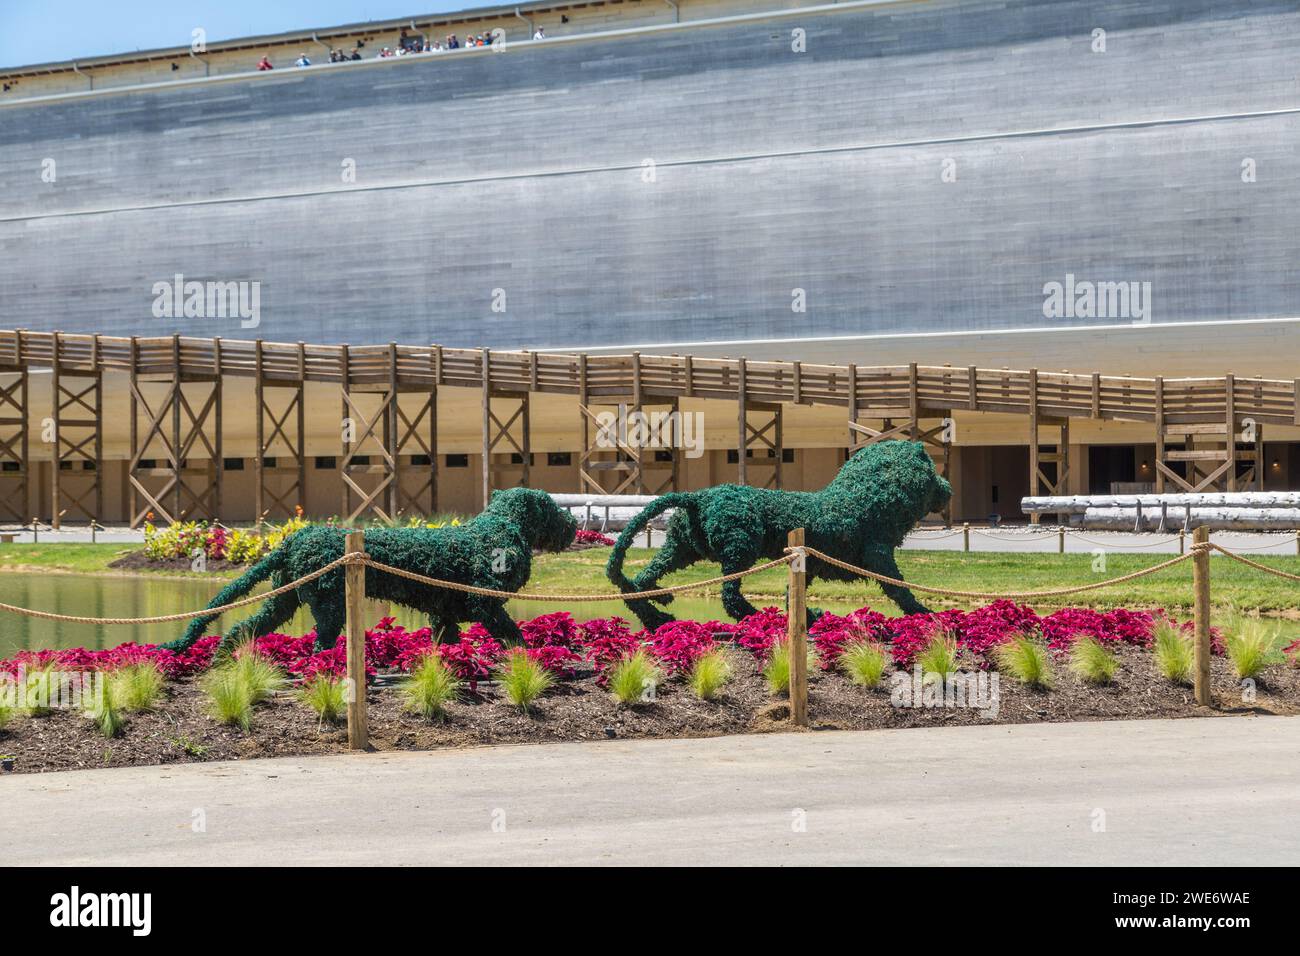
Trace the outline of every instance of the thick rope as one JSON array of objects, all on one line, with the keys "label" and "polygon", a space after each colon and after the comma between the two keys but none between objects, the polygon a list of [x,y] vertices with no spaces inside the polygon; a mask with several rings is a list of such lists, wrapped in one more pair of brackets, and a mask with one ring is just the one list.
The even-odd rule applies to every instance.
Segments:
[{"label": "thick rope", "polygon": [[267,592],[254,595],[220,606],[157,616],[133,618],[105,618],[65,615],[0,603],[0,612],[9,612],[30,617],[61,622],[97,625],[140,625],[176,622],[206,616],[217,616],[227,611],[264,601],[301,586],[326,574],[342,565],[357,564],[420,582],[430,586],[511,600],[594,602],[655,597],[708,587],[758,573],[794,560],[793,555],[788,555],[749,569],[697,582],[640,592],[578,595],[513,592],[478,587],[424,576],[376,562],[360,551],[344,555],[319,569],[296,580]]},{"label": "thick rope", "polygon": [[881,574],[841,561],[810,547],[806,549],[807,553],[827,563],[882,583],[938,595],[986,600],[1015,600],[1054,597],[1094,590],[1116,585],[1152,574],[1191,559],[1202,547],[1195,544],[1189,552],[1148,568],[1115,578],[1090,584],[1046,591],[998,593],[975,592],[938,588],[915,584]]},{"label": "thick rope", "polygon": [[1296,582],[1300,582],[1300,575],[1289,573],[1263,565],[1232,552],[1219,545],[1211,543],[1206,548],[1217,551],[1238,562],[1257,570]]},{"label": "thick rope", "polygon": [[649,598],[699,589],[735,580],[789,563],[795,559],[793,553],[745,570],[691,583],[637,592],[618,592],[611,594],[558,594],[531,592],[512,592],[479,587],[425,576],[412,572],[375,562],[367,557],[361,562],[374,569],[412,580],[431,586],[491,597],[515,600],[578,602],[595,602]]},{"label": "thick rope", "polygon": [[64,615],[0,603],[0,610],[35,618],[71,623],[78,623],[98,625],[138,625],[176,622],[211,615],[216,616],[230,610],[264,601],[291,590],[319,577],[350,561],[350,557],[346,555],[313,572],[285,585],[264,593],[254,595],[220,606],[166,615],[135,618],[104,618]]}]

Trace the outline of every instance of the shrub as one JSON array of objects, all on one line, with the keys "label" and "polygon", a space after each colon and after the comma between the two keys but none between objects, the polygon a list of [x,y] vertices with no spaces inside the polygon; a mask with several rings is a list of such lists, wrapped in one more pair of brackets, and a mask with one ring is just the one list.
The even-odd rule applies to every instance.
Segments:
[{"label": "shrub", "polygon": [[446,706],[459,697],[459,681],[456,675],[446,664],[438,652],[427,653],[412,670],[410,678],[403,684],[402,689],[406,709],[429,719],[442,718],[445,714]]},{"label": "shrub", "polygon": [[696,659],[689,672],[688,684],[693,693],[702,700],[713,700],[721,689],[729,680],[732,673],[731,666],[726,653],[723,649],[717,648],[706,653]]},{"label": "shrub", "polygon": [[937,674],[942,677],[948,674],[955,673],[957,669],[957,640],[951,631],[939,630],[934,633],[917,657],[917,661],[921,666],[923,674]]},{"label": "shrub", "polygon": [[888,654],[878,642],[860,639],[846,643],[842,647],[839,659],[839,665],[853,684],[868,688],[873,688],[879,685],[889,658]]},{"label": "shrub", "polygon": [[46,717],[52,712],[51,699],[58,690],[56,683],[56,665],[52,660],[33,669],[28,669],[23,678],[21,690],[24,703],[21,712],[30,717]]},{"label": "shrub", "polygon": [[639,649],[610,668],[608,683],[610,691],[619,703],[629,705],[653,700],[654,691],[663,678],[663,672],[654,664],[649,655],[644,649]]},{"label": "shrub", "polygon": [[88,712],[98,731],[104,738],[113,738],[120,734],[125,724],[125,719],[122,709],[114,698],[112,685],[106,684],[103,696],[94,709]]},{"label": "shrub", "polygon": [[526,711],[552,685],[554,678],[542,664],[532,658],[524,649],[514,648],[506,654],[503,664],[498,673],[498,679],[504,695],[509,702]]},{"label": "shrub", "polygon": [[[767,682],[770,692],[774,694],[786,693],[789,689],[791,664],[789,645],[788,639],[773,645],[767,662],[763,669],[763,675]],[[807,670],[810,674],[820,664],[814,650],[809,648],[807,656]]]},{"label": "shrub", "polygon": [[200,681],[201,690],[208,698],[208,710],[211,716],[221,724],[238,726],[247,732],[251,724],[253,703],[252,691],[246,674],[232,664],[225,664],[208,671]]},{"label": "shrub", "polygon": [[321,673],[304,682],[299,692],[299,698],[318,714],[321,723],[334,723],[339,721],[345,713],[347,702],[344,682],[330,675]]},{"label": "shrub", "polygon": [[106,693],[115,707],[129,713],[153,710],[164,691],[165,677],[153,662],[142,662],[125,666],[110,672],[106,679]]},{"label": "shrub", "polygon": [[1182,684],[1190,683],[1194,662],[1193,640],[1174,625],[1162,619],[1156,623],[1153,649],[1155,662],[1160,675],[1175,683]]},{"label": "shrub", "polygon": [[255,643],[250,640],[240,644],[234,651],[234,659],[229,665],[239,673],[246,684],[252,704],[260,703],[275,691],[284,687],[286,682],[283,672],[270,660],[258,650]]},{"label": "shrub", "polygon": [[1259,618],[1233,614],[1227,629],[1226,651],[1238,678],[1243,680],[1256,678],[1266,667],[1282,662],[1284,658],[1280,649],[1281,639],[1277,628],[1267,624]]},{"label": "shrub", "polygon": [[1105,648],[1097,638],[1090,635],[1077,635],[1070,648],[1070,670],[1089,684],[1106,684],[1112,682],[1119,665],[1119,660]]},{"label": "shrub", "polygon": [[1022,633],[998,647],[995,653],[999,668],[1028,686],[1044,690],[1050,689],[1055,679],[1048,650],[1045,645]]}]

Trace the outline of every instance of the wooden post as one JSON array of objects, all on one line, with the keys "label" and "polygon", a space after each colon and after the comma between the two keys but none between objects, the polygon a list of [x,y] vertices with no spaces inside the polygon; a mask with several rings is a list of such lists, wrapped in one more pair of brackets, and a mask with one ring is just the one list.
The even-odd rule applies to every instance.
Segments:
[{"label": "wooden post", "polygon": [[1065,547],[1066,533],[1064,529],[1058,529],[1058,553],[1063,554],[1065,553]]},{"label": "wooden post", "polygon": [[[1210,637],[1210,582],[1209,553],[1199,549],[1193,557],[1194,618],[1194,648],[1195,658],[1194,695],[1197,703],[1206,706],[1211,705],[1210,676],[1211,646]],[[1202,545],[1209,543],[1209,529],[1203,526],[1194,529],[1193,544]]]},{"label": "wooden post", "polygon": [[968,521],[963,524],[963,549],[966,553],[970,551],[970,525]]},{"label": "wooden post", "polygon": [[1185,554],[1186,533],[1185,529],[1179,529],[1179,555]]},{"label": "wooden post", "polygon": [[1300,556],[1300,531],[1296,531],[1296,544],[1297,556]]},{"label": "wooden post", "polygon": [[[348,563],[345,567],[346,609],[346,665],[350,691],[347,706],[347,724],[349,749],[357,750],[366,749],[368,745],[368,722],[366,700],[365,646],[365,565]],[[345,547],[346,553],[365,553],[364,532],[356,531],[347,533]]]},{"label": "wooden post", "polygon": [[[788,648],[790,656],[790,671],[789,692],[791,719],[793,726],[804,727],[809,726],[808,705],[806,622],[806,576],[803,562],[797,560],[789,563],[788,636]],[[787,544],[791,547],[803,547],[805,536],[803,527],[789,531]]]}]

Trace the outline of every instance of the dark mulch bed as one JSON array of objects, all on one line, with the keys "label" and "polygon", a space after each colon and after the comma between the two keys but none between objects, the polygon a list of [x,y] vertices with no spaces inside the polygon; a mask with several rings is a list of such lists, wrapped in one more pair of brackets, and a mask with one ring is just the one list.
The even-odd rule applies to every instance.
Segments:
[{"label": "dark mulch bed", "polygon": [[[127,571],[192,571],[192,559],[185,557],[157,560],[150,558],[145,550],[139,549],[128,553],[110,562],[108,567],[116,570]],[[251,565],[232,562],[222,559],[207,559],[205,564],[207,572],[221,572],[232,571],[243,572]]]},{"label": "dark mulch bed", "polygon": [[[396,690],[372,689],[368,695],[371,738],[375,750],[420,750],[488,744],[660,737],[696,737],[789,730],[787,702],[771,696],[750,656],[734,654],[734,677],[718,701],[699,701],[676,679],[663,686],[655,702],[633,707],[619,707],[589,672],[556,684],[528,715],[502,701],[490,682],[451,706],[444,722],[430,722],[404,712]],[[1113,686],[1097,688],[1083,683],[1058,664],[1056,686],[1048,693],[1028,689],[1002,676],[998,716],[991,719],[974,710],[893,707],[888,673],[880,688],[868,691],[853,685],[839,673],[813,671],[809,709],[815,729],[862,729],[1205,716],[1222,713],[1300,714],[1300,670],[1281,665],[1270,668],[1257,687],[1255,701],[1246,701],[1226,659],[1213,661],[1214,709],[1196,707],[1189,687],[1174,686],[1155,675],[1151,655],[1132,647],[1121,650],[1122,665]],[[84,716],[68,712],[14,719],[0,734],[0,752],[16,756],[16,772],[25,772],[343,752],[347,742],[343,727],[320,727],[314,713],[290,695],[282,695],[257,708],[251,733],[218,726],[205,712],[205,701],[193,682],[169,684],[169,697],[157,712],[130,716],[123,735],[110,741],[98,735]]]}]

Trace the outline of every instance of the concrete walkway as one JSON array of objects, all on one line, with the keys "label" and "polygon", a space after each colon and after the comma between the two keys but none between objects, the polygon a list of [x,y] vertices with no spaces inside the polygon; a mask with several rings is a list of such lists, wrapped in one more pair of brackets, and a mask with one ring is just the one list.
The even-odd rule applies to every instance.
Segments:
[{"label": "concrete walkway", "polygon": [[662,741],[621,741],[237,762],[0,777],[0,832],[9,865],[52,864],[1104,864],[1297,864],[1300,856],[1300,718],[1227,718],[798,734]]}]

